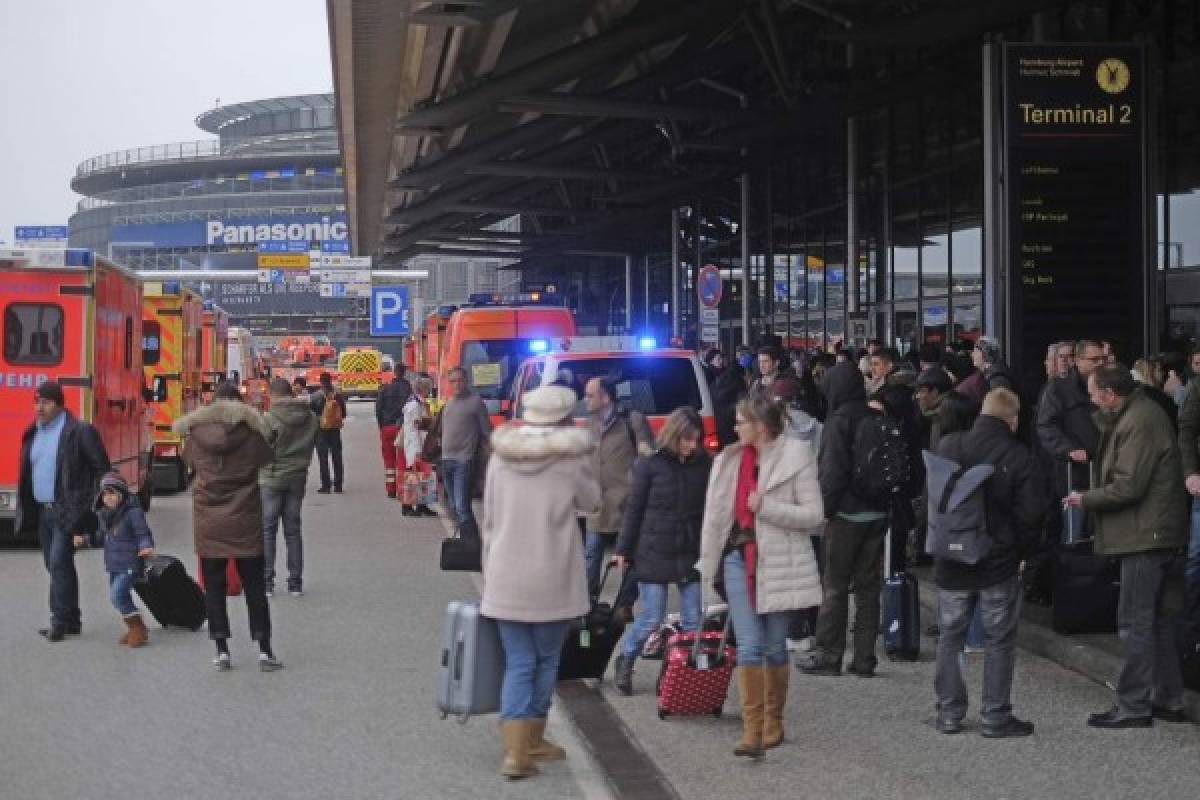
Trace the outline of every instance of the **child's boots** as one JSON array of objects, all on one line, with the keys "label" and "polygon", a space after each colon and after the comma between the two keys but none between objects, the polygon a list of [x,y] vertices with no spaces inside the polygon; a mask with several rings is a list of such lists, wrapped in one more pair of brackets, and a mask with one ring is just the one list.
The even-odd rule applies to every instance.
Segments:
[{"label": "child's boots", "polygon": [[148,640],[148,631],[140,615],[135,613],[124,617],[124,620],[128,629],[127,633],[118,641],[122,644],[132,647],[139,647],[145,645]]}]

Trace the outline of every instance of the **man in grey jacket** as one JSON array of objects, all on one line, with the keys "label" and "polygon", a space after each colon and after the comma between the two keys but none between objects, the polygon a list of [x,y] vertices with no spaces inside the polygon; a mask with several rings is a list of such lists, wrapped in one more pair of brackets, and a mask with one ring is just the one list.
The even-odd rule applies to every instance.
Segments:
[{"label": "man in grey jacket", "polygon": [[272,379],[270,387],[271,408],[265,415],[265,421],[271,433],[269,443],[275,452],[273,462],[260,470],[259,481],[262,501],[265,567],[264,574],[267,597],[273,596],[275,571],[277,532],[282,519],[287,558],[289,594],[300,597],[303,591],[302,505],[305,493],[308,472],[314,450],[318,427],[317,418],[311,411],[309,398],[293,398],[290,385],[284,378]]}]

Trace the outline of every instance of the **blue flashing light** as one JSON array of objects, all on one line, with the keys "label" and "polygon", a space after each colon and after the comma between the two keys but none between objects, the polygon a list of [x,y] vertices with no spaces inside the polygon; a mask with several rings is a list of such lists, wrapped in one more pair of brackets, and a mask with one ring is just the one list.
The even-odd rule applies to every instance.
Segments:
[{"label": "blue flashing light", "polygon": [[529,349],[531,353],[539,354],[544,353],[549,349],[549,343],[543,339],[534,339],[529,342]]},{"label": "blue flashing light", "polygon": [[657,344],[655,337],[644,336],[639,338],[638,343],[639,349],[644,350],[652,350],[656,348]]}]

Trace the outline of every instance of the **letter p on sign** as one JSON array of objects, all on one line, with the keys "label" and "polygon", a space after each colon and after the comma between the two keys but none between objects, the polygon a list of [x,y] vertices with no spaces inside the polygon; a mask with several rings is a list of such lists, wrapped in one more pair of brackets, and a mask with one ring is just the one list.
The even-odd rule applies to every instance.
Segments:
[{"label": "letter p on sign", "polygon": [[404,336],[410,334],[408,286],[373,286],[371,293],[370,335],[374,337],[387,337]]}]

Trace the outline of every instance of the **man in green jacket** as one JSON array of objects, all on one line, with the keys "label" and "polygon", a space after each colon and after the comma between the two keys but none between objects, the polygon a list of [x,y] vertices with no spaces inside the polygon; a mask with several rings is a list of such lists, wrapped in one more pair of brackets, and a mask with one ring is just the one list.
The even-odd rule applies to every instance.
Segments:
[{"label": "man in green jacket", "polygon": [[1200,379],[1194,378],[1188,385],[1178,417],[1178,438],[1186,489],[1192,500],[1191,510],[1190,535],[1184,572],[1185,578],[1185,608],[1192,613],[1200,612]]},{"label": "man in green jacket", "polygon": [[302,539],[302,505],[305,493],[308,473],[318,430],[318,417],[312,413],[309,397],[294,398],[287,380],[277,377],[270,384],[270,409],[264,416],[270,432],[269,443],[275,452],[273,462],[260,470],[259,481],[262,500],[265,567],[265,581],[267,596],[272,596],[274,591],[275,561],[277,535],[281,517],[287,554],[288,591],[294,598],[302,595],[303,550]]},{"label": "man in green jacket", "polygon": [[1182,684],[1172,625],[1163,612],[1164,583],[1177,552],[1187,541],[1187,519],[1180,457],[1169,416],[1155,402],[1138,390],[1127,367],[1119,365],[1098,367],[1087,380],[1091,401],[1098,409],[1095,420],[1100,431],[1094,488],[1084,492],[1070,492],[1065,502],[1094,515],[1095,553],[1121,559],[1118,631],[1124,646],[1125,660],[1116,683],[1116,707],[1089,716],[1088,725],[1099,728],[1149,727],[1155,719],[1184,722]]}]

